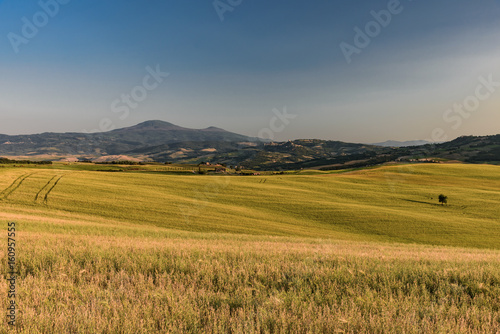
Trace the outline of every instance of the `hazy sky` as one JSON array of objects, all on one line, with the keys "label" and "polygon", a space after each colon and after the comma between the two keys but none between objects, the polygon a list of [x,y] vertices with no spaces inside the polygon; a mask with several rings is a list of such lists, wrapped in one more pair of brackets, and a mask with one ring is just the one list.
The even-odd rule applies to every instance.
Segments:
[{"label": "hazy sky", "polygon": [[192,128],[215,126],[251,136],[262,134],[281,140],[300,138],[316,138],[360,142],[374,142],[386,140],[448,139],[467,134],[483,135],[500,133],[500,0],[393,0],[389,1],[323,0],[107,0],[2,0],[0,6],[0,134],[105,130],[129,126],[146,120],[157,119]]}]

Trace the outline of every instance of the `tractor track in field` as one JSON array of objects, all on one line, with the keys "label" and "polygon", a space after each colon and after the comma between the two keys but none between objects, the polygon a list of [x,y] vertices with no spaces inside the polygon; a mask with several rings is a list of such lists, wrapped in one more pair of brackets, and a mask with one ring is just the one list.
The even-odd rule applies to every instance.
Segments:
[{"label": "tractor track in field", "polygon": [[30,173],[32,174],[24,174],[19,177],[13,181],[11,185],[10,185],[0,193],[0,200],[5,200],[16,190],[20,187],[24,180],[25,180],[29,177],[35,173]]},{"label": "tractor track in field", "polygon": [[65,175],[55,175],[48,181],[36,195],[34,201],[35,203],[48,205],[47,204],[48,200],[48,196],[53,189],[55,188],[58,183],[63,177]]}]

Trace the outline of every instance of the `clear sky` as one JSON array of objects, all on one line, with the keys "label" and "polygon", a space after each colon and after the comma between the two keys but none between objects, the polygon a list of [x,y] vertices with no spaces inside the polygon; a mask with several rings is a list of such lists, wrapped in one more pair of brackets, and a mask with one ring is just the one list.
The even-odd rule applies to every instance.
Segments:
[{"label": "clear sky", "polygon": [[[57,0],[0,0],[0,133],[9,134],[104,130],[129,126],[147,120],[157,119],[192,128],[218,127],[255,137],[260,133],[278,140],[314,138],[360,142],[375,142],[387,140],[451,139],[460,135],[500,134],[500,0],[393,0],[389,1],[367,0],[266,0]],[[285,107],[288,114],[297,116],[281,116]]]}]

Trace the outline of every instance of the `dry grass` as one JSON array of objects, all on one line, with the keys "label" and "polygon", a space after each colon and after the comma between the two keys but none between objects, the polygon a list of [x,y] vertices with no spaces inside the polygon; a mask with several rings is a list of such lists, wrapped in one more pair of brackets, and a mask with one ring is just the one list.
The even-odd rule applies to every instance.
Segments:
[{"label": "dry grass", "polygon": [[[267,333],[497,333],[500,329],[500,252],[494,251],[431,247],[412,245],[363,243],[287,238],[241,236],[235,241],[227,235],[213,235],[204,240],[187,236],[166,238],[101,237],[56,235],[41,233],[22,233],[19,239],[20,278],[18,284],[19,321],[18,330],[24,333]],[[6,285],[3,279],[0,294],[5,295]],[[2,323],[0,329],[6,332],[6,324]]]}]

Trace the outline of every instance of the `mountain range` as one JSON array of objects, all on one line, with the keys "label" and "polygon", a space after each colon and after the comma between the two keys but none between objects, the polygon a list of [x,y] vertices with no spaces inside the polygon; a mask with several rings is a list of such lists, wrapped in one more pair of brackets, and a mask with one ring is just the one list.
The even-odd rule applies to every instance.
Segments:
[{"label": "mountain range", "polygon": [[449,160],[473,163],[489,163],[500,164],[500,135],[492,136],[472,136],[460,137],[450,142],[435,144],[424,142],[397,142],[391,141],[375,144],[362,144],[314,139],[301,139],[283,142],[271,142],[230,132],[216,127],[210,127],[203,129],[191,129],[182,127],[163,121],[147,121],[134,126],[101,133],[48,133],[12,136],[0,134],[0,156],[22,158],[34,160],[55,160],[68,159],[73,161],[84,160],[102,161],[121,160],[132,160],[185,163],[215,162],[255,169],[269,169],[273,170],[306,168],[323,169],[341,169],[368,166],[393,161],[410,161]]},{"label": "mountain range", "polygon": [[14,136],[0,135],[0,155],[36,155],[71,155],[92,156],[117,155],[143,147],[187,141],[202,142],[209,141],[232,142],[255,142],[259,139],[245,136],[230,132],[214,127],[209,127],[205,129],[191,129],[182,127],[163,121],[147,121],[134,126],[101,133],[46,133],[30,135],[20,135]]}]

